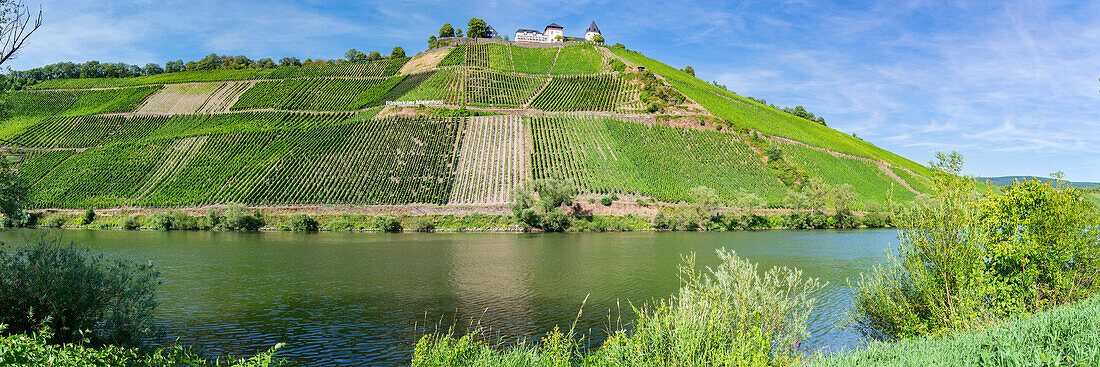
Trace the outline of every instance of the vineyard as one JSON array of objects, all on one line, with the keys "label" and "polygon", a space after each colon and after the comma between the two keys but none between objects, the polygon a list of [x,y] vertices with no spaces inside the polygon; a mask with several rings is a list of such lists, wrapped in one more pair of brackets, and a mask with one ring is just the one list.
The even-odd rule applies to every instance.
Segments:
[{"label": "vineyard", "polygon": [[230,109],[235,110],[263,108],[272,108],[284,110],[355,110],[377,103],[382,96],[401,81],[404,76],[399,76],[383,79],[351,79],[329,78],[290,79],[278,81],[263,81],[256,84],[243,93]]},{"label": "vineyard", "polygon": [[546,83],[548,78],[515,73],[510,73],[488,70],[467,69],[462,72],[463,79],[462,84],[468,99],[467,104],[472,105],[495,106],[524,106]]},{"label": "vineyard", "polygon": [[897,202],[906,201],[913,198],[914,194],[885,173],[874,164],[868,162],[842,157],[837,157],[825,152],[790,144],[783,144],[781,147],[784,159],[792,163],[800,169],[830,185],[848,184],[853,186],[855,192],[862,201],[883,204],[890,200]]},{"label": "vineyard", "polygon": [[[409,58],[369,62],[260,69],[192,71],[123,79],[72,79],[44,81],[32,90],[0,94],[0,148],[11,153],[19,173],[31,185],[30,208],[141,207],[182,207],[232,203],[255,205],[368,205],[445,204],[496,207],[508,201],[511,190],[535,178],[563,178],[575,181],[583,193],[686,202],[694,186],[711,186],[724,201],[749,191],[779,205],[789,190],[766,160],[758,142],[742,131],[754,130],[771,136],[792,168],[832,185],[851,184],[862,202],[906,201],[916,196],[898,180],[921,192],[929,192],[928,169],[856,138],[751,101],[632,51],[584,44],[542,48],[492,43],[470,43]],[[630,69],[612,70],[610,60],[620,58],[630,65],[644,66],[707,111],[685,110],[679,113],[708,115],[706,125],[688,126],[647,112]],[[382,107],[393,101],[432,104],[432,109]],[[870,162],[829,154],[802,144],[883,162]],[[716,131],[711,122],[745,128]]]},{"label": "vineyard", "polygon": [[612,74],[601,74],[590,76],[558,77],[552,78],[546,88],[531,102],[531,107],[546,111],[615,111],[622,105],[632,103],[631,98],[637,95],[632,92],[634,88],[620,77]]},{"label": "vineyard", "polygon": [[731,200],[739,188],[757,193],[773,202],[780,200],[787,190],[767,169],[747,143],[740,141],[733,135],[711,131],[682,129],[620,120],[574,116],[531,118],[533,141],[532,170],[535,178],[558,176],[574,180],[588,192],[634,194],[669,201],[687,201],[690,188],[697,186],[707,186],[715,189],[722,198]]},{"label": "vineyard", "polygon": [[215,92],[224,88],[226,83],[187,83],[183,84],[168,85],[148,98],[145,103],[135,112],[139,114],[182,113],[194,113],[204,106]]},{"label": "vineyard", "polygon": [[608,71],[605,65],[602,54],[595,50],[595,46],[580,46],[562,47],[553,68],[550,72],[552,74],[590,74]]},{"label": "vineyard", "polygon": [[320,65],[288,66],[269,69],[228,69],[189,71],[128,78],[96,78],[48,80],[34,86],[33,89],[73,89],[106,88],[179,83],[233,81],[325,77],[376,78],[394,76],[409,58],[400,58],[374,61],[367,63],[351,63]]},{"label": "vineyard", "polygon": [[494,116],[468,118],[462,139],[453,189],[448,202],[454,204],[504,203],[508,200],[510,191],[530,179],[530,165],[527,150],[525,126],[520,118],[508,116]]},{"label": "vineyard", "polygon": [[2,96],[0,104],[0,118],[15,116],[73,116],[106,113],[119,113],[132,111],[161,87],[137,87],[131,88],[103,90],[34,92],[30,91],[12,92]]},{"label": "vineyard", "polygon": [[48,148],[83,148],[96,145],[119,126],[123,120],[121,116],[105,117],[86,116],[82,117],[53,118],[32,128],[14,140],[15,145],[25,147]]}]

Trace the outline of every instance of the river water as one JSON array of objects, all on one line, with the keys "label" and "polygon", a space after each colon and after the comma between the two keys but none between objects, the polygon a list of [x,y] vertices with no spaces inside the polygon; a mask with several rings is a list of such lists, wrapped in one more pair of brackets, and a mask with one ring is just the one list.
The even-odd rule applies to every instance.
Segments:
[{"label": "river water", "polygon": [[45,236],[79,244],[110,256],[153,262],[162,275],[157,316],[171,338],[216,354],[251,355],[284,341],[288,345],[278,354],[306,366],[408,365],[414,342],[426,332],[453,329],[461,333],[479,326],[496,341],[534,340],[559,325],[568,330],[588,297],[577,326],[591,346],[598,345],[610,330],[631,320],[630,305],[668,297],[678,289],[677,267],[683,255],[697,253],[699,265],[716,265],[715,249],[726,248],[760,264],[761,270],[778,265],[792,266],[830,283],[820,294],[810,325],[808,345],[814,349],[853,346],[859,342],[859,334],[835,327],[851,306],[852,289],[848,286],[897,246],[896,230],[669,233],[646,232],[555,234],[482,233],[260,233],[91,230],[14,230],[0,233],[0,241],[19,242]]}]

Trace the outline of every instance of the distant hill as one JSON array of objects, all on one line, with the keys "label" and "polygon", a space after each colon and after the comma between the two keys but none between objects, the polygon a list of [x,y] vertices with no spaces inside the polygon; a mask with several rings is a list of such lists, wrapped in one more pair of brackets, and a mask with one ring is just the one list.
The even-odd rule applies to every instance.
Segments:
[{"label": "distant hill", "polygon": [[[998,177],[978,177],[977,180],[983,182],[988,182],[997,186],[1004,186],[1011,185],[1016,180],[1022,181],[1032,179],[1037,179],[1046,182],[1055,180],[1053,178],[1034,176],[1002,176]],[[1096,182],[1079,182],[1067,181],[1068,185],[1073,187],[1088,188],[1100,186],[1100,183]]]},{"label": "distant hill", "polygon": [[860,202],[906,201],[929,190],[928,168],[839,131],[730,92],[632,50],[582,43],[543,47],[497,40],[452,39],[453,43],[406,58],[271,68],[200,70],[127,78],[54,79],[0,97],[0,149],[22,158],[16,168],[30,184],[33,208],[188,207],[230,203],[258,206],[361,205],[498,205],[507,202],[510,190],[533,179],[559,177],[576,181],[583,197],[617,196],[628,201],[686,201],[693,186],[712,187],[723,200],[731,201],[751,192],[775,207],[783,204],[790,191],[798,191],[812,179],[831,185],[850,184]]}]

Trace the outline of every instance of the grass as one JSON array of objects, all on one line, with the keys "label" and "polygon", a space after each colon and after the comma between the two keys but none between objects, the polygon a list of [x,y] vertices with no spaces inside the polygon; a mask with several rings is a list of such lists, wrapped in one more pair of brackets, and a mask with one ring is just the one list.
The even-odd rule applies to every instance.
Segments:
[{"label": "grass", "polygon": [[782,144],[782,148],[784,160],[791,162],[797,167],[813,177],[821,179],[825,183],[831,185],[849,184],[853,186],[855,193],[861,201],[885,204],[890,200],[897,202],[903,202],[911,200],[915,195],[872,163],[849,158],[834,156],[828,153],[800,146],[789,144]]},{"label": "grass", "polygon": [[603,56],[592,46],[584,45],[582,46],[568,46],[562,48],[550,73],[555,75],[566,74],[588,74],[606,71],[604,67]]},{"label": "grass", "polygon": [[671,84],[687,96],[703,106],[709,111],[741,127],[760,131],[767,134],[791,139],[819,147],[850,154],[884,161],[908,169],[921,175],[931,174],[928,168],[884,150],[864,141],[822,125],[782,112],[717,87],[676,69],[633,51],[611,48],[612,53],[641,66],[670,80]]},{"label": "grass", "polygon": [[1021,317],[987,329],[938,337],[927,337],[904,340],[896,343],[874,343],[853,351],[825,355],[812,361],[810,365],[816,367],[849,366],[1089,366],[1100,365],[1100,304],[1100,296],[1094,296],[1083,301],[1026,317]]}]

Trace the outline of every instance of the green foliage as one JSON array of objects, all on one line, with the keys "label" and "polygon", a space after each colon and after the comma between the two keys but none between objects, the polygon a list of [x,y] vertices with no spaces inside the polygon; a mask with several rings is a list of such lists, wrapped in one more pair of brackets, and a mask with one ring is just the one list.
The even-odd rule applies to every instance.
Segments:
[{"label": "green foliage", "polygon": [[963,332],[937,337],[914,338],[893,343],[870,343],[866,348],[830,354],[814,359],[810,365],[816,367],[845,366],[1057,366],[1076,366],[1095,365],[1100,348],[1100,334],[1094,332],[1100,328],[1100,297],[1095,296],[1086,300],[1027,317],[1013,319],[1000,325],[967,332]]},{"label": "green foliage", "polygon": [[472,38],[486,38],[487,24],[483,19],[479,18],[471,18],[468,23],[467,33],[466,36]]},{"label": "green foliage", "polygon": [[858,156],[881,160],[923,175],[929,174],[929,170],[925,167],[846,134],[834,130],[815,122],[806,120],[761,104],[725,90],[633,51],[613,47],[609,48],[613,53],[666,78],[681,92],[703,106],[710,112],[724,119],[745,127],[772,135],[788,138],[811,145]]},{"label": "green foliage", "polygon": [[583,45],[581,46],[571,46],[561,47],[553,67],[550,71],[550,74],[560,75],[583,74],[591,74],[605,71],[603,59],[602,55],[591,45]]},{"label": "green foliage", "polygon": [[320,225],[316,220],[308,215],[303,213],[298,213],[291,215],[286,226],[288,230],[296,232],[318,232]]},{"label": "green foliage", "polygon": [[41,225],[46,227],[55,228],[59,228],[65,225],[67,219],[64,215],[60,214],[51,214],[46,216]]},{"label": "green foliage", "polygon": [[417,232],[432,232],[436,230],[436,224],[434,219],[430,217],[425,216],[421,216],[416,218],[413,222],[413,230]]},{"label": "green foliage", "polygon": [[159,86],[142,87],[102,90],[64,91],[25,91],[6,93],[0,101],[0,118],[11,116],[70,116],[87,115],[103,113],[112,113],[131,112],[145,99],[162,87]]},{"label": "green foliage", "polygon": [[380,216],[375,218],[374,225],[376,229],[386,232],[401,232],[403,229],[401,222],[396,217],[390,216]]},{"label": "green foliage", "polygon": [[147,218],[147,226],[154,229],[159,230],[172,230],[172,218],[168,213],[164,212],[158,212],[151,215]]},{"label": "green foliage", "polygon": [[910,229],[903,233],[897,255],[887,263],[876,267],[858,283],[855,320],[859,328],[870,336],[884,338],[903,338],[925,335],[940,335],[951,331],[977,329],[1013,317],[1084,299],[1097,292],[1097,270],[1100,266],[1100,233],[1094,231],[1099,222],[1093,207],[1073,189],[1060,189],[1035,181],[1014,184],[1005,194],[990,193],[983,197],[978,195],[970,178],[959,177],[962,161],[961,156],[939,154],[939,162],[932,167],[940,171],[935,177],[938,194],[935,204],[909,207],[897,217],[898,227]]},{"label": "green foliage", "polygon": [[237,204],[230,204],[225,211],[225,217],[223,223],[225,229],[244,231],[257,231],[265,225],[264,221],[255,213],[249,212],[247,208],[243,205]]},{"label": "green foliage", "polygon": [[454,30],[453,25],[452,27],[450,23],[446,23],[440,28],[439,33],[439,38],[452,37],[454,37]]},{"label": "green foliage", "polygon": [[605,206],[609,206],[613,204],[611,203],[615,200],[610,197],[604,197],[600,199],[600,203]]},{"label": "green foliage", "polygon": [[688,201],[690,187],[705,186],[715,189],[721,199],[730,200],[738,189],[743,188],[758,193],[770,201],[779,201],[785,190],[768,171],[749,145],[733,135],[711,131],[684,129],[619,120],[575,117],[539,117],[529,119],[533,138],[532,170],[535,179],[564,174],[564,179],[575,181],[580,191],[596,193],[614,193],[642,195],[666,201]]},{"label": "green foliage", "polygon": [[538,206],[544,213],[548,213],[558,208],[563,205],[572,205],[574,197],[579,193],[574,183],[570,181],[552,178],[542,178],[535,180],[532,184],[533,190],[538,193]]},{"label": "green foliage", "polygon": [[695,76],[695,70],[689,65],[687,65],[683,70],[685,73],[693,77]]},{"label": "green foliage", "polygon": [[394,47],[391,52],[390,58],[393,59],[401,59],[406,58],[406,55],[404,50],[400,47]]},{"label": "green foliage", "polygon": [[279,81],[262,81],[247,90],[232,107],[232,109],[272,108],[288,110],[357,110],[366,106],[377,104],[388,91],[402,81],[403,75],[382,79],[341,79],[337,78],[291,79]]},{"label": "green foliage", "polygon": [[[264,367],[288,365],[274,357],[275,352],[284,345],[278,344],[272,348],[251,358],[238,359],[223,357],[213,360],[206,359],[184,348],[177,346],[149,351],[137,348],[109,345],[94,347],[83,341],[61,344],[50,344],[56,334],[50,331],[44,331],[24,334],[11,334],[0,337],[0,358],[6,365],[19,366],[84,367],[113,367],[118,366],[151,367],[185,366],[196,367]],[[5,325],[0,325],[0,333],[6,333]]]},{"label": "green foliage", "polygon": [[478,331],[456,338],[453,333],[429,335],[422,338],[414,348],[412,367],[450,366],[686,366],[798,366],[804,357],[800,342],[806,335],[806,322],[816,300],[811,296],[821,288],[820,282],[812,278],[802,278],[800,271],[787,268],[773,268],[761,274],[755,265],[733,253],[719,250],[720,266],[700,272],[695,265],[694,256],[687,258],[681,269],[681,288],[677,294],[662,302],[633,308],[638,317],[631,330],[617,330],[597,349],[584,351],[572,330],[563,334],[557,327],[537,344],[522,344],[504,349],[497,349],[479,339]]},{"label": "green foliage", "polygon": [[122,224],[122,228],[129,230],[136,230],[141,228],[142,224],[139,218],[135,215],[130,215],[124,220]]},{"label": "green foliage", "polygon": [[572,224],[572,219],[559,208],[555,208],[546,212],[541,219],[540,226],[544,231],[551,232],[562,232],[570,228]]},{"label": "green foliage", "polygon": [[602,74],[590,76],[554,77],[542,92],[537,95],[531,103],[531,107],[547,111],[614,111],[628,99],[628,91],[631,87],[623,79],[616,75]]},{"label": "green foliage", "polygon": [[70,246],[63,246],[50,242],[41,242],[18,248],[0,248],[0,295],[0,324],[7,324],[13,333],[31,333],[46,327],[53,332],[49,339],[51,343],[77,342],[87,339],[95,344],[135,345],[144,338],[155,335],[152,312],[156,304],[153,298],[159,275],[149,264],[139,264],[118,260],[109,260],[90,254],[85,250]]},{"label": "green foliage", "polygon": [[81,219],[81,225],[90,225],[95,220],[96,214],[93,208],[89,207],[85,212],[82,218]]}]

